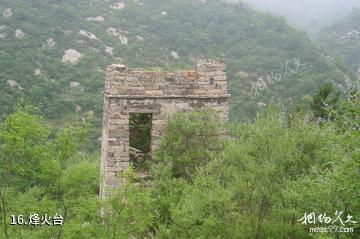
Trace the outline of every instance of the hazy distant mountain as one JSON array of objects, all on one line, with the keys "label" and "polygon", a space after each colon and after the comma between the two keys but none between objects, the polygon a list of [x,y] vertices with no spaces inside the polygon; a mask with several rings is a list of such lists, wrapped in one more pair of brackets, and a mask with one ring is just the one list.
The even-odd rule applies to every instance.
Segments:
[{"label": "hazy distant mountain", "polygon": [[290,23],[310,31],[317,30],[323,26],[329,24],[350,13],[353,7],[360,7],[360,0],[242,0],[249,3],[259,9],[268,11],[284,16]]},{"label": "hazy distant mountain", "polygon": [[338,21],[331,26],[326,28],[321,32],[319,40],[320,42],[328,51],[333,53],[340,58],[342,58],[347,65],[353,70],[356,71],[360,80],[360,8],[359,10],[355,10],[348,16]]}]

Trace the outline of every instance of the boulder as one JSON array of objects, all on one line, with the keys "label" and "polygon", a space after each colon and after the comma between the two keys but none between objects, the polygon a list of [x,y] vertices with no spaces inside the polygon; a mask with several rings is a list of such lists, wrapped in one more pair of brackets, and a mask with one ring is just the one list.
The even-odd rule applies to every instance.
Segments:
[{"label": "boulder", "polygon": [[64,56],[63,54],[62,62],[66,63],[70,63],[74,64],[78,62],[78,61],[82,55],[82,54],[77,51],[74,49],[69,49],[65,51]]},{"label": "boulder", "polygon": [[178,59],[179,58],[179,54],[175,51],[173,51],[172,50],[171,55],[174,59]]},{"label": "boulder", "polygon": [[7,8],[6,8],[3,14],[3,16],[7,18],[12,16],[13,15],[12,10],[13,9]]},{"label": "boulder", "polygon": [[97,16],[95,17],[87,17],[86,20],[89,21],[103,22],[105,19],[103,16]]},{"label": "boulder", "polygon": [[109,7],[116,10],[120,10],[125,8],[126,4],[125,6],[125,3],[121,2],[118,2],[113,4]]},{"label": "boulder", "polygon": [[20,90],[24,90],[23,89],[15,80],[7,80],[7,82],[10,86],[11,88],[15,89],[16,88]]},{"label": "boulder", "polygon": [[20,29],[16,29],[15,32],[15,34],[16,38],[21,39],[23,39],[24,38],[26,34]]}]

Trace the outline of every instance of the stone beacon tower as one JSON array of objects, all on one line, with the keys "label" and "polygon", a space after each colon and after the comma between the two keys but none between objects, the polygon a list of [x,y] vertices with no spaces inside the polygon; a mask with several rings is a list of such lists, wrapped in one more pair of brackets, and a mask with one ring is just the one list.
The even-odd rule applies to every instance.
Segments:
[{"label": "stone beacon tower", "polygon": [[152,71],[148,71],[140,69],[130,69],[123,65],[110,65],[107,70],[107,76],[104,94],[104,106],[102,136],[102,144],[100,173],[101,177],[100,186],[100,197],[104,198],[111,190],[119,187],[125,183],[122,173],[129,167],[130,160],[129,149],[129,119],[131,114],[151,114],[151,129],[150,134],[151,138],[150,151],[152,152],[159,147],[162,134],[166,125],[166,119],[169,114],[181,111],[188,111],[208,107],[214,109],[217,113],[220,121],[225,124],[228,120],[228,115],[229,111],[228,102],[230,96],[227,92],[227,80],[225,72],[225,64],[219,61],[215,61],[197,65],[194,70],[169,72]]}]

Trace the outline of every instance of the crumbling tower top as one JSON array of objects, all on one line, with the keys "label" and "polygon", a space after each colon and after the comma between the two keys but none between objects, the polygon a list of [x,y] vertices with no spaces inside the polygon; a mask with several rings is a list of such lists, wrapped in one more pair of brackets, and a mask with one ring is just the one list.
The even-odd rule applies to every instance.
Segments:
[{"label": "crumbling tower top", "polygon": [[107,79],[105,87],[105,97],[130,98],[202,98],[215,98],[230,97],[227,93],[227,84],[225,72],[225,64],[218,62],[208,62],[196,66],[193,70],[169,72],[155,71],[148,71],[140,69],[134,69],[128,68],[124,65],[120,65],[114,64],[109,66],[107,70]]}]

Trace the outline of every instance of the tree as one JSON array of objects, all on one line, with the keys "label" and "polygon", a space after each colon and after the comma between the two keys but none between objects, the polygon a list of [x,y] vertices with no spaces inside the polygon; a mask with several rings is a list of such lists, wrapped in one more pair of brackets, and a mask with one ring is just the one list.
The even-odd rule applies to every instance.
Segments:
[{"label": "tree", "polygon": [[[19,107],[0,124],[0,217],[2,226],[0,231],[4,238],[35,238],[76,238],[75,235],[85,222],[89,223],[89,230],[83,233],[87,238],[99,230],[94,230],[101,221],[98,212],[100,206],[97,196],[99,184],[99,173],[97,160],[88,160],[77,159],[79,147],[87,137],[87,125],[66,128],[58,132],[54,133],[41,117],[34,113],[33,107]],[[63,227],[39,227],[33,228],[13,225],[9,228],[11,215],[22,215],[24,222],[28,222],[29,213],[34,213],[51,215],[60,214],[63,218]]]},{"label": "tree", "polygon": [[319,88],[319,90],[316,94],[312,96],[311,108],[313,112],[315,117],[324,119],[328,118],[329,114],[328,114],[330,110],[336,110],[338,106],[337,104],[339,100],[340,94],[340,92],[336,92],[335,94],[336,95],[331,98],[330,97],[334,92],[333,83],[329,82]]},{"label": "tree", "polygon": [[14,114],[8,117],[3,124],[0,125],[0,161],[1,165],[0,169],[1,183],[0,187],[1,189],[0,195],[1,205],[1,218],[3,225],[4,238],[9,239],[8,223],[9,201],[7,197],[9,190],[25,191],[28,187],[40,183],[38,173],[41,167],[41,160],[44,160],[46,156],[46,149],[49,145],[48,139],[50,132],[48,128],[42,124],[41,119],[39,116],[32,115],[20,108],[17,108]]},{"label": "tree", "polygon": [[187,113],[176,113],[168,119],[164,135],[159,149],[156,154],[157,159],[163,163],[171,165],[173,176],[177,178],[181,177],[187,180],[191,180],[198,167],[201,167],[210,161],[212,155],[221,149],[221,142],[219,139],[221,126],[215,114],[212,110],[205,110]]}]

